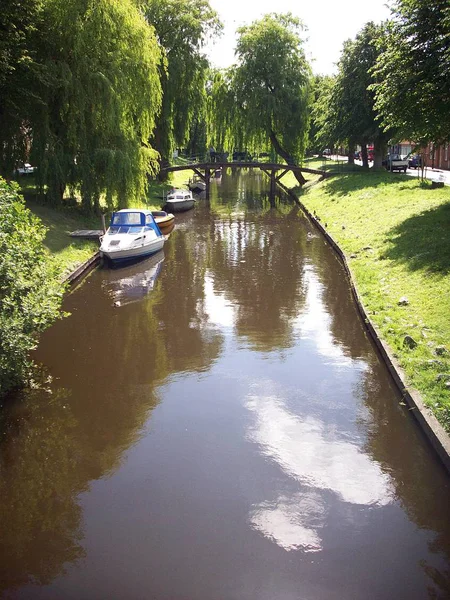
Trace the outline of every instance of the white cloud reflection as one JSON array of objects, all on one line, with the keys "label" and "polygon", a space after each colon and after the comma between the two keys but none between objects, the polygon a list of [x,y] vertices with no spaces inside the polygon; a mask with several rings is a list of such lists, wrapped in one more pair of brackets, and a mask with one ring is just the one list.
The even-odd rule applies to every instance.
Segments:
[{"label": "white cloud reflection", "polygon": [[303,494],[298,493],[291,497],[281,496],[273,503],[265,502],[254,507],[249,520],[255,529],[287,551],[302,549],[307,552],[319,552],[322,547],[322,542],[318,532],[323,526],[326,510],[322,500],[318,494],[311,493]]},{"label": "white cloud reflection", "polygon": [[210,322],[218,326],[225,327],[232,327],[235,321],[235,310],[231,304],[226,299],[224,293],[216,293],[214,289],[214,281],[212,276],[208,273],[206,273],[204,281],[204,292],[205,296],[204,305],[204,309],[208,316]]},{"label": "white cloud reflection", "polygon": [[327,426],[317,418],[310,416],[302,418],[289,412],[281,399],[275,394],[270,394],[271,381],[256,384],[247,398],[246,406],[255,416],[255,423],[248,432],[248,438],[259,446],[263,455],[277,463],[284,473],[301,485],[301,492],[296,491],[290,498],[284,494],[274,503],[264,502],[252,507],[250,522],[254,528],[286,550],[301,548],[306,551],[317,551],[321,549],[320,530],[324,523],[327,510],[322,492],[328,490],[338,496],[341,501],[358,505],[381,506],[390,503],[393,497],[393,492],[389,477],[377,464],[354,443],[340,437],[335,428]]},{"label": "white cloud reflection", "polygon": [[331,322],[331,317],[323,301],[323,285],[314,271],[309,265],[304,268],[304,283],[306,290],[305,306],[304,309],[294,322],[294,326],[298,329],[302,338],[313,341],[319,354],[327,358],[332,359],[335,365],[344,366],[352,366],[352,359],[345,355],[342,348],[332,335],[330,326]]}]

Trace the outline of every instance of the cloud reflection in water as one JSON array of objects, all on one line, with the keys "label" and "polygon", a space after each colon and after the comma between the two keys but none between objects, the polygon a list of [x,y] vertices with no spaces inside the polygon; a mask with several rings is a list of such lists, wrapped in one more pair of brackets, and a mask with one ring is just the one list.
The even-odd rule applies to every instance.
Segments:
[{"label": "cloud reflection in water", "polygon": [[391,503],[393,496],[393,490],[388,475],[355,444],[347,439],[341,439],[335,428],[328,428],[317,418],[310,416],[303,418],[289,412],[277,394],[267,394],[272,382],[266,381],[253,386],[252,392],[247,396],[246,406],[255,416],[255,423],[248,433],[249,439],[260,447],[262,454],[278,464],[283,472],[303,486],[301,492],[296,491],[291,497],[282,494],[276,502],[264,502],[254,506],[250,516],[252,526],[286,550],[302,548],[306,551],[317,551],[321,549],[320,530],[323,526],[327,511],[322,491],[328,490],[335,494],[341,501],[357,505],[382,506]]}]

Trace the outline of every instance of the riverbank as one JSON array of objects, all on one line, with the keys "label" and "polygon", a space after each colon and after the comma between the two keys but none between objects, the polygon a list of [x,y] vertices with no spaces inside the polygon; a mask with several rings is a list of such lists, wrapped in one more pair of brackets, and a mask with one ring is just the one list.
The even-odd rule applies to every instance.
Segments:
[{"label": "riverbank", "polygon": [[389,344],[395,357],[404,371],[411,386],[419,391],[427,407],[431,409],[446,430],[450,433],[450,320],[449,311],[450,285],[450,248],[448,235],[450,230],[450,188],[432,189],[429,182],[421,183],[406,176],[381,172],[355,172],[352,168],[352,172],[341,171],[332,178],[312,186],[302,192],[289,180],[288,185],[293,188],[309,211],[317,216],[345,254],[364,307],[383,339]]},{"label": "riverbank", "polygon": [[[70,232],[79,229],[102,229],[101,217],[83,214],[78,205],[72,205],[58,209],[35,201],[33,181],[29,178],[24,179],[18,183],[23,184],[22,190],[25,194],[27,206],[35,215],[39,217],[48,229],[44,244],[48,251],[55,256],[60,266],[62,279],[66,277],[82,264],[93,256],[99,245],[96,241],[79,239],[70,237]],[[150,182],[147,201],[142,201],[140,206],[149,208],[153,210],[160,210],[164,193],[171,186],[183,186],[193,172],[187,172],[177,172],[173,174],[170,184],[154,181]]]}]

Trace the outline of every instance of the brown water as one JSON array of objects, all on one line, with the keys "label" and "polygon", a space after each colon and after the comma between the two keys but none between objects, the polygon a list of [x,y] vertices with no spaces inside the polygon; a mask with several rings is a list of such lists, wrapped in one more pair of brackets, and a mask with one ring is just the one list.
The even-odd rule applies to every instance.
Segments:
[{"label": "brown water", "polygon": [[96,270],[66,298],[65,309],[72,314],[46,332],[36,355],[49,379],[45,386],[9,402],[2,411],[0,457],[0,596],[17,599],[132,600],[341,600],[450,598],[449,481],[396,392],[357,315],[341,265],[323,239],[317,236],[298,210],[281,197],[271,209],[261,176],[225,176],[212,190],[211,202],[199,201],[194,211],[177,217],[177,225],[162,254],[128,268]]}]

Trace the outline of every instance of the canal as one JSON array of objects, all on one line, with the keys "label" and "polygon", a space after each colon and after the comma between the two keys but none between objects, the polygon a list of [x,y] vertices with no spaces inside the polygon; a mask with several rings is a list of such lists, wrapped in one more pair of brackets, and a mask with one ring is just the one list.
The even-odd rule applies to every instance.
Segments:
[{"label": "canal", "polygon": [[35,356],[42,368],[35,387],[4,405],[0,424],[0,597],[24,600],[341,600],[450,598],[450,494],[448,477],[423,438],[374,349],[355,308],[343,268],[331,250],[287,197],[280,196],[271,207],[264,175],[226,174],[212,185],[210,202],[200,199],[194,210],[179,216],[163,254],[124,268],[94,270],[66,299],[64,308],[69,314],[45,333]]}]

